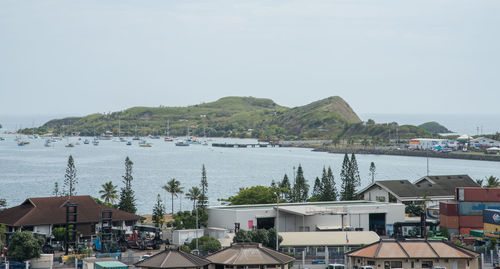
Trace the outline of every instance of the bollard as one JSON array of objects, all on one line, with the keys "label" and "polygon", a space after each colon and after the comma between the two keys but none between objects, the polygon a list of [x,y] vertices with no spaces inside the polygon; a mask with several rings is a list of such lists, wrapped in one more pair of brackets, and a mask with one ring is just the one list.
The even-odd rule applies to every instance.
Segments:
[{"label": "bollard", "polygon": [[490,258],[491,261],[492,266],[493,264],[493,257],[494,259],[493,254],[493,250],[490,250],[491,260]]},{"label": "bollard", "polygon": [[302,251],[302,265],[305,266],[305,251]]},{"label": "bollard", "polygon": [[479,254],[481,255],[480,259],[481,257],[481,268],[484,268],[484,254],[483,253]]},{"label": "bollard", "polygon": [[76,254],[75,255],[75,269],[78,269],[78,260]]},{"label": "bollard", "polygon": [[29,269],[29,261],[26,261],[25,264],[25,268],[28,269]]}]

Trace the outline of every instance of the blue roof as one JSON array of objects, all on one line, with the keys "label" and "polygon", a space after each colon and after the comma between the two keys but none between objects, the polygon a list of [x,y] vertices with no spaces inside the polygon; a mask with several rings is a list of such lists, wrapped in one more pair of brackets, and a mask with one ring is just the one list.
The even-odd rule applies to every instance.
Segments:
[{"label": "blue roof", "polygon": [[121,262],[117,261],[102,261],[98,262],[95,262],[95,264],[100,266],[104,268],[115,268],[120,267],[118,268],[128,267],[127,265]]}]

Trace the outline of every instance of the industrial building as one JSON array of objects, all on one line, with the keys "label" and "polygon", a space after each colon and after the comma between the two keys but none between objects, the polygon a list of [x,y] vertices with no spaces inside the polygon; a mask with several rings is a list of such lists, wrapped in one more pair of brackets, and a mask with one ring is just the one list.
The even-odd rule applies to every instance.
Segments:
[{"label": "industrial building", "polygon": [[208,208],[208,226],[213,227],[224,228],[229,230],[242,229],[248,230],[253,229],[266,229],[279,226],[278,232],[338,231],[346,230],[357,231],[373,231],[380,235],[390,235],[393,231],[393,224],[396,222],[402,222],[405,218],[405,205],[400,203],[387,203],[368,201],[336,201],[334,202],[316,202],[275,204],[243,205],[212,207]]}]

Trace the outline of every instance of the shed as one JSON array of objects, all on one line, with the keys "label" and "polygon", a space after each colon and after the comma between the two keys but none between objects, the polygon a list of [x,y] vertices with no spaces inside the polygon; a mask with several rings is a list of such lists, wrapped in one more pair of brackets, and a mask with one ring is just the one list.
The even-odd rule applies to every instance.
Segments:
[{"label": "shed", "polygon": [[128,269],[128,266],[125,264],[121,262],[117,261],[101,261],[99,262],[95,262],[94,267],[96,269]]}]

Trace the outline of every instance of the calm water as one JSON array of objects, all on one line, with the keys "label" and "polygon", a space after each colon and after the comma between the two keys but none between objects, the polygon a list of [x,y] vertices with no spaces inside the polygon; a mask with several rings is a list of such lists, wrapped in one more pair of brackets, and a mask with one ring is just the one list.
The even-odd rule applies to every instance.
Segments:
[{"label": "calm water", "polygon": [[[167,193],[160,187],[173,177],[180,181],[185,190],[200,183],[202,163],[206,166],[209,185],[209,193],[210,205],[219,205],[218,198],[225,198],[235,194],[240,187],[259,185],[269,185],[272,180],[280,180],[284,174],[293,175],[293,167],[302,164],[307,179],[312,188],[315,176],[320,176],[323,166],[332,166],[339,187],[339,174],[343,155],[313,152],[309,149],[295,148],[214,148],[210,146],[194,145],[187,147],[176,147],[173,143],[160,140],[149,140],[155,144],[150,148],[140,148],[135,140],[133,146],[127,146],[123,143],[110,141],[100,141],[100,146],[86,145],[78,145],[73,148],[65,148],[66,140],[60,141],[50,148],[44,147],[44,139],[30,140],[32,144],[22,147],[17,146],[13,136],[3,136],[7,139],[0,142],[0,197],[6,198],[9,206],[17,205],[29,197],[50,196],[56,181],[62,186],[68,155],[73,154],[78,172],[77,193],[98,196],[101,184],[110,181],[122,188],[121,177],[124,173],[124,159],[128,155],[134,163],[133,180],[139,213],[150,213],[159,193],[164,200]],[[367,155],[357,155],[363,187],[369,183],[368,169],[371,161],[375,162],[377,169],[376,179],[408,179],[412,181],[426,174],[426,158]],[[500,163],[492,162],[440,159],[430,159],[430,174],[468,174],[475,178],[483,178],[490,175],[500,176]],[[185,209],[192,207],[192,203],[183,197],[175,200],[175,211],[181,206]],[[167,210],[170,211],[170,197],[167,197]],[[77,142],[76,137],[68,141]]]}]

